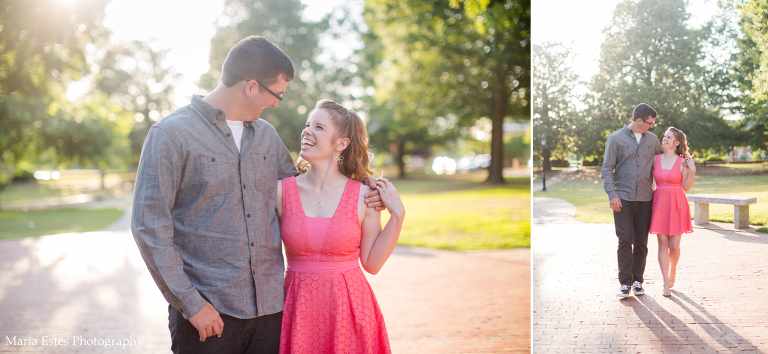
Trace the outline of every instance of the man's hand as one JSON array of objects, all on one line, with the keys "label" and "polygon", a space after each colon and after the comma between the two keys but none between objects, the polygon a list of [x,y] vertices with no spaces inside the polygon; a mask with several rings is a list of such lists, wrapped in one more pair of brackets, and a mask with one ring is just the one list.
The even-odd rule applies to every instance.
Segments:
[{"label": "man's hand", "polygon": [[215,335],[220,338],[223,331],[224,324],[219,314],[210,303],[206,302],[205,306],[198,312],[196,314],[189,318],[190,323],[199,331],[200,337],[200,342],[204,341],[209,337]]},{"label": "man's hand", "polygon": [[[377,178],[369,177],[364,183],[368,186],[373,190],[372,192],[365,194],[365,202],[367,207],[373,208],[377,211],[382,211],[386,209],[386,207],[382,201],[378,190],[376,189],[377,185]],[[383,178],[379,178],[378,181],[387,182],[387,179]]]},{"label": "man's hand", "polygon": [[619,197],[614,197],[609,200],[610,206],[610,208],[617,212],[620,212],[621,206],[621,202]]},{"label": "man's hand", "polygon": [[696,172],[696,168],[695,163],[692,156],[687,156],[689,157],[685,157],[682,163],[683,166],[687,168],[692,172],[694,173]]}]

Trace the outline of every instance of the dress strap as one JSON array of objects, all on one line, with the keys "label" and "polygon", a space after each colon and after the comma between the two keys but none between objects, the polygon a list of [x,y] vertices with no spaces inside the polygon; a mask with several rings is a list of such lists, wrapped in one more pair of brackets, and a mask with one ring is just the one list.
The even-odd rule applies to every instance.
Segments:
[{"label": "dress strap", "polygon": [[[288,210],[297,211],[301,211],[303,210],[300,203],[300,199],[298,196],[298,187],[296,177],[293,176],[282,179],[282,202],[283,214]],[[298,200],[298,209],[295,207]]]}]

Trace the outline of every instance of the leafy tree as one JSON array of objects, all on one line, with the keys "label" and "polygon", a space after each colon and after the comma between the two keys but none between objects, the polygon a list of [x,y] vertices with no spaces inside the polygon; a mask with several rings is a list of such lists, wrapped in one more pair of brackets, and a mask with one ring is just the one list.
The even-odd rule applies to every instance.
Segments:
[{"label": "leafy tree", "polygon": [[128,163],[132,166],[138,165],[140,155],[144,140],[152,124],[176,109],[173,104],[174,87],[181,75],[172,68],[163,67],[162,63],[168,50],[155,51],[148,43],[137,41],[114,43],[108,46],[98,61],[99,71],[94,78],[96,88],[108,96],[110,100],[123,108],[125,115],[129,118],[130,130],[126,135],[130,141],[130,151],[124,155],[129,156]]},{"label": "leafy tree", "polygon": [[765,144],[768,139],[768,2],[743,0],[735,3],[741,15],[739,22],[743,36],[734,36],[740,51],[733,56],[734,62],[732,79],[738,84],[741,94],[737,96],[738,108],[745,118],[737,124],[744,132],[744,141],[755,150],[766,150]]},{"label": "leafy tree", "polygon": [[533,142],[541,142],[542,136],[546,136],[546,149],[539,144],[534,144],[534,151],[539,153],[543,161],[543,167],[546,172],[551,170],[549,160],[552,155],[561,159],[566,157],[572,150],[573,137],[570,133],[574,124],[577,113],[573,103],[575,99],[574,89],[577,83],[578,77],[568,65],[573,62],[573,56],[569,48],[559,43],[548,42],[541,45],[533,45],[533,65],[536,69],[534,73],[533,130]]},{"label": "leafy tree", "polygon": [[493,124],[491,148],[492,161],[488,181],[502,184],[503,138],[502,125],[505,118],[512,117],[529,119],[527,104],[530,100],[530,49],[530,1],[454,1],[446,2],[428,0],[401,2],[390,0],[367,0],[364,14],[369,30],[362,33],[366,45],[361,54],[368,82],[373,84],[376,92],[374,105],[385,108],[372,117],[372,125],[377,124],[381,129],[373,134],[384,145],[390,145],[404,177],[402,158],[407,152],[428,151],[429,147],[455,139],[460,128],[473,125],[482,117],[490,118]]},{"label": "leafy tree", "polygon": [[[42,0],[4,0],[0,15],[0,102],[0,187],[7,183],[12,176],[19,173],[19,166],[30,166],[31,162],[51,148],[50,134],[42,132],[53,124],[61,111],[57,108],[62,102],[66,85],[81,78],[90,71],[86,57],[86,47],[88,43],[102,43],[107,33],[102,25],[103,11],[107,1],[101,0],[76,2],[72,3]],[[66,151],[57,144],[47,153],[62,156],[76,151]],[[66,124],[60,117],[60,124]]]},{"label": "leafy tree", "polygon": [[590,103],[584,122],[577,124],[579,137],[576,147],[586,156],[601,155],[607,135],[629,122],[633,107],[640,102],[648,103],[657,110],[659,124],[654,130],[658,135],[671,125],[686,131],[693,151],[703,151],[731,146],[738,140],[735,132],[722,117],[720,111],[722,104],[726,102],[723,84],[718,78],[729,75],[720,68],[706,65],[710,58],[703,49],[710,39],[714,28],[712,22],[699,29],[692,29],[686,26],[689,18],[684,0],[628,0],[617,5],[612,22],[605,31],[606,39],[601,48],[600,70],[590,85],[595,95],[587,99]]}]

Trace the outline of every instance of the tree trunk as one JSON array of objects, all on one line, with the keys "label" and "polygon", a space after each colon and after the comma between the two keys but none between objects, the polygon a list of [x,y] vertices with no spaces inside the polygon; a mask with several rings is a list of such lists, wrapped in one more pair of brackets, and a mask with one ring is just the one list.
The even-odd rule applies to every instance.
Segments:
[{"label": "tree trunk", "polygon": [[[546,89],[544,89],[542,95],[542,103],[543,103],[541,116],[542,122],[542,128],[541,130],[544,137],[546,138],[549,131],[549,118],[548,114],[549,108],[549,98],[548,93]],[[551,171],[551,167],[550,160],[551,154],[550,149],[545,146],[541,146],[542,148],[542,168],[545,173]],[[552,141],[552,134],[549,133],[550,145]]]},{"label": "tree trunk", "polygon": [[503,171],[504,148],[503,135],[503,122],[508,106],[508,89],[505,80],[501,79],[499,82],[499,90],[495,93],[494,102],[494,106],[492,112],[491,153],[491,162],[489,168],[489,174],[486,182],[494,184],[504,184]]},{"label": "tree trunk", "polygon": [[406,178],[404,158],[405,154],[405,141],[398,141],[397,146],[396,163],[399,171],[398,176],[401,180]]},{"label": "tree trunk", "polygon": [[550,160],[551,156],[550,149],[545,147],[542,151],[543,167],[543,172],[547,172],[551,171],[551,167]]}]

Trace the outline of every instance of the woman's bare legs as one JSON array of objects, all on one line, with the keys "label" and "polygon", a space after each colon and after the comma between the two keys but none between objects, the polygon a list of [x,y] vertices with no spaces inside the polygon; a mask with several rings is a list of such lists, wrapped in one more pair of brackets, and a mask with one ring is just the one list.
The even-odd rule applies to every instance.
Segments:
[{"label": "woman's bare legs", "polygon": [[669,236],[660,234],[657,235],[658,245],[658,260],[660,267],[663,279],[663,293],[666,297],[669,292],[669,273],[670,265],[669,242]]},{"label": "woman's bare legs", "polygon": [[[674,281],[676,273],[676,269],[681,253],[680,249],[681,235],[673,235],[668,237],[668,242],[669,266],[669,270],[668,279]],[[670,287],[674,286],[673,282],[670,286]]]}]

